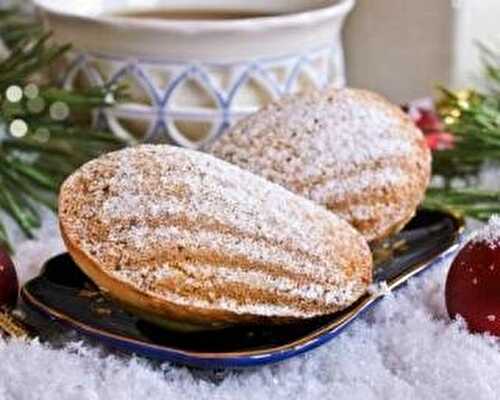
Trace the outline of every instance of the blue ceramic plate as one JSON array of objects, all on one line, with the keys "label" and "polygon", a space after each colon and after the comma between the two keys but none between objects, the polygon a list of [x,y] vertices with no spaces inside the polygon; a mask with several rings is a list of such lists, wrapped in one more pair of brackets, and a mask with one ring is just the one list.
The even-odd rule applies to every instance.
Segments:
[{"label": "blue ceramic plate", "polygon": [[[252,326],[197,333],[181,333],[164,330],[139,319],[123,310],[120,306],[106,299],[73,262],[67,253],[48,260],[40,276],[27,283],[21,291],[24,302],[30,307],[84,334],[115,348],[147,357],[203,368],[232,368],[251,367],[281,361],[313,349],[331,340],[365,311],[383,297],[383,293],[367,294],[349,308],[336,314],[295,324],[278,327]],[[401,233],[374,249],[376,263],[374,282],[387,282],[389,289],[395,290],[411,277],[439,262],[455,249],[463,225],[461,221],[447,214],[421,211]]]}]

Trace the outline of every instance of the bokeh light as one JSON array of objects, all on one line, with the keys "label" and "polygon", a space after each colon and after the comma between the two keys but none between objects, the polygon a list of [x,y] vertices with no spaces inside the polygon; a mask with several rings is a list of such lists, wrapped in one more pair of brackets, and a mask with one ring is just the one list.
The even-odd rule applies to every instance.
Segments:
[{"label": "bokeh light", "polygon": [[39,94],[39,90],[37,85],[33,83],[29,83],[29,84],[25,86],[24,91],[24,95],[29,99],[33,99],[37,98]]},{"label": "bokeh light", "polygon": [[107,93],[104,99],[104,103],[110,105],[114,104],[115,100],[113,93]]},{"label": "bokeh light", "polygon": [[6,97],[9,102],[15,103],[19,102],[22,98],[23,96],[23,92],[21,88],[20,87],[16,85],[11,85],[13,86],[8,87],[6,91]]},{"label": "bokeh light", "polygon": [[18,138],[24,137],[27,134],[28,130],[28,126],[26,122],[24,120],[20,119],[15,119],[10,123],[9,130],[10,134],[15,137]]},{"label": "bokeh light", "polygon": [[35,97],[37,98],[30,99],[28,100],[26,105],[29,111],[34,114],[39,113],[43,111],[45,107],[45,103],[44,99],[40,97]]},{"label": "bokeh light", "polygon": [[65,119],[69,116],[70,111],[68,106],[65,102],[57,101],[52,104],[51,105],[49,111],[51,118],[57,121],[61,121]]},{"label": "bokeh light", "polygon": [[49,129],[45,128],[41,127],[43,128],[39,128],[35,131],[34,138],[35,140],[41,143],[46,143],[50,138],[50,133]]}]

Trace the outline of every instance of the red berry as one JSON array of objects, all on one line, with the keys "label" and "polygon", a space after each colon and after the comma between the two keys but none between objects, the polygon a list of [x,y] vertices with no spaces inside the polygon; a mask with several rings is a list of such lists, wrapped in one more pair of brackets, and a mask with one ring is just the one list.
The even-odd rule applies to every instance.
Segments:
[{"label": "red berry", "polygon": [[417,125],[424,133],[432,131],[440,131],[443,129],[443,125],[439,117],[435,111],[419,109],[420,114],[419,118],[415,121]]},{"label": "red berry", "polygon": [[8,253],[4,250],[0,248],[0,307],[7,306],[11,307],[16,304],[19,290],[19,285],[17,276],[14,264],[11,258]]},{"label": "red berry", "polygon": [[431,150],[436,151],[451,149],[453,148],[455,143],[455,139],[453,135],[449,133],[445,132],[436,131],[434,132],[430,132],[425,134],[425,138],[428,146]]},{"label": "red berry", "polygon": [[439,116],[434,109],[433,106],[425,105],[411,104],[402,108],[407,112],[418,128],[424,133],[427,145],[433,151],[452,149],[455,143],[455,137],[450,133],[443,131],[444,125]]},{"label": "red berry", "polygon": [[470,331],[475,332],[489,332],[494,335],[500,336],[500,238],[484,240],[475,239],[468,243],[458,254],[453,262],[447,278],[445,295],[448,312],[452,318],[459,314],[464,318]]}]

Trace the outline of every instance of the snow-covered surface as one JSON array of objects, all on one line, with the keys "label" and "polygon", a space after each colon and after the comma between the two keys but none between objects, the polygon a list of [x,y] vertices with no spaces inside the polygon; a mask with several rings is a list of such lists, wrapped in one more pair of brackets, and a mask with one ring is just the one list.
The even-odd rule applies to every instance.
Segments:
[{"label": "snow-covered surface", "polygon": [[493,215],[490,219],[488,223],[482,228],[477,230],[473,236],[472,241],[477,243],[478,242],[484,242],[493,249],[500,245],[500,215]]},{"label": "snow-covered surface", "polygon": [[[446,262],[419,278],[413,279],[407,287],[389,296],[362,320],[358,321],[331,343],[306,355],[278,365],[237,373],[227,374],[217,383],[201,378],[199,373],[168,365],[153,364],[143,359],[115,355],[75,339],[70,340],[65,349],[55,349],[37,342],[28,343],[0,341],[0,400],[45,399],[49,400],[146,399],[239,399],[287,399],[350,399],[500,399],[500,348],[492,338],[468,334],[462,324],[449,321],[444,305],[443,286],[448,266]],[[47,215],[45,225],[40,235],[44,240],[27,242],[18,237],[17,265],[23,280],[33,276],[44,259],[60,251],[62,247],[54,217]]]}]

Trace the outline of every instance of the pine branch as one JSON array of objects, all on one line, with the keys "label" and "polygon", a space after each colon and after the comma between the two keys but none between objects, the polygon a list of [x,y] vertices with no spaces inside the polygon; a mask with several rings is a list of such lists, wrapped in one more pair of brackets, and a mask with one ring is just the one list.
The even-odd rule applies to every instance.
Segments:
[{"label": "pine branch", "polygon": [[454,189],[430,188],[426,194],[426,198],[423,204],[423,208],[434,210],[445,211],[457,216],[465,216],[483,221],[487,221],[492,214],[500,214],[500,191],[490,191],[475,189]]},{"label": "pine branch", "polygon": [[500,161],[500,98],[493,94],[489,95],[480,94],[475,92],[468,92],[465,96],[442,89],[443,97],[440,104],[441,115],[446,123],[446,129],[454,134],[456,139],[455,145],[452,149],[434,152],[433,168],[434,174],[442,176],[447,179],[458,178],[467,178],[476,176],[479,172],[485,161]]},{"label": "pine branch", "polygon": [[40,36],[43,32],[41,24],[35,23],[32,17],[24,15],[18,8],[12,7],[14,8],[0,9],[0,36],[5,45],[9,48],[13,48],[18,47],[23,42],[31,40],[32,38]]},{"label": "pine branch", "polygon": [[[435,187],[428,190],[423,206],[431,209],[448,211],[454,214],[485,221],[493,214],[500,213],[500,190],[485,190],[473,187],[478,185],[478,176],[485,163],[493,165],[500,164],[500,56],[494,51],[480,44],[484,67],[484,93],[476,90],[465,90],[454,92],[441,87],[441,99],[438,104],[438,111],[445,126],[438,129],[453,133],[454,140],[453,147],[433,152],[433,175],[445,178],[443,187]],[[468,185],[468,189],[456,188],[454,184],[457,180]]]},{"label": "pine branch", "polygon": [[[0,36],[9,49],[9,53],[0,63],[0,139],[0,209],[15,221],[27,237],[34,237],[35,230],[41,226],[41,220],[37,205],[41,204],[55,211],[57,204],[57,192],[63,179],[80,165],[104,152],[114,150],[124,145],[109,133],[94,130],[85,119],[73,117],[89,113],[96,108],[110,106],[118,99],[123,98],[123,88],[97,87],[80,90],[64,90],[50,83],[36,87],[37,94],[10,101],[5,95],[6,90],[14,85],[23,90],[33,81],[34,75],[38,76],[64,55],[71,46],[54,45],[49,42],[50,34],[43,33],[37,24],[27,17],[14,10],[0,10]],[[0,243],[11,249],[6,228],[0,218]],[[11,125],[16,120],[22,121],[28,130],[14,136]],[[63,108],[63,115],[55,118],[51,111],[51,105],[57,104]]]}]

